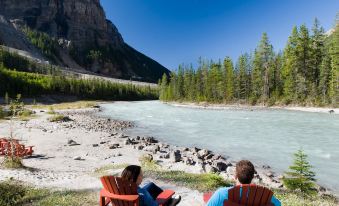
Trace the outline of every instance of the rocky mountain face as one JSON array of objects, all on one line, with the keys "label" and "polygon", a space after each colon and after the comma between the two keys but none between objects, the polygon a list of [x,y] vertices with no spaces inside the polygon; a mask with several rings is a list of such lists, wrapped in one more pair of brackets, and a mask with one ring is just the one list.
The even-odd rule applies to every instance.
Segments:
[{"label": "rocky mountain face", "polygon": [[80,67],[93,72],[105,75],[122,78],[133,78],[155,82],[165,73],[170,74],[167,69],[155,61],[137,51],[125,43],[121,35],[111,21],[107,20],[103,9],[100,4],[100,0],[0,0],[0,43],[4,45],[20,49],[26,50],[31,47],[32,39],[24,37],[26,33],[24,32],[25,28],[35,31],[46,33],[54,41],[58,44],[57,48],[53,55],[55,56],[54,63],[69,67]]}]

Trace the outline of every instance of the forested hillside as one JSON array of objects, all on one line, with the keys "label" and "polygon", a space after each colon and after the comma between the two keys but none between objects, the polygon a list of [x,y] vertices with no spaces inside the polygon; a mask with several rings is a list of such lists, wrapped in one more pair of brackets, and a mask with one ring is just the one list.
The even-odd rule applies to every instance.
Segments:
[{"label": "forested hillside", "polygon": [[165,74],[159,84],[161,88],[160,99],[164,101],[178,101],[201,102],[226,103],[262,104],[269,105],[293,104],[315,106],[322,106],[327,105],[338,106],[339,94],[339,26],[338,22],[335,29],[332,34],[326,35],[323,29],[316,18],[314,24],[311,30],[304,25],[293,28],[288,40],[287,44],[283,51],[275,52],[267,34],[263,33],[261,40],[254,52],[240,55],[237,61],[234,64],[230,57],[226,57],[223,62],[216,62],[199,59],[198,68],[195,69],[191,66],[180,65],[178,71],[171,74],[169,80]]},{"label": "forested hillside", "polygon": [[69,95],[76,96],[81,99],[115,100],[143,100],[158,99],[158,89],[154,87],[122,83],[111,82],[100,78],[96,79],[84,79],[69,75],[70,76],[65,76],[57,67],[53,66],[48,67],[45,65],[38,64],[16,54],[13,54],[3,50],[0,47],[0,95],[4,97],[7,93],[10,97],[14,97],[18,94],[21,94],[25,97],[38,97],[41,95]]}]

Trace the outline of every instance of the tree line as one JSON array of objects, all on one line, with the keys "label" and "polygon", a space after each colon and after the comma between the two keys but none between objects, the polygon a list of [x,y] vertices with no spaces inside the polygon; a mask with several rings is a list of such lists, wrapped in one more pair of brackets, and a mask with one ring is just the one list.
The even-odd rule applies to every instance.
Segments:
[{"label": "tree line", "polygon": [[319,106],[330,105],[337,106],[339,98],[339,24],[337,20],[335,31],[330,35],[326,35],[318,20],[315,19],[311,32],[304,24],[299,27],[294,27],[286,45],[283,51],[275,52],[267,34],[263,33],[262,37],[257,47],[254,52],[240,55],[235,64],[230,57],[226,57],[223,62],[219,61],[217,62],[205,60],[200,58],[198,62],[198,67],[194,69],[192,65],[180,65],[176,72],[172,72],[169,78],[165,75],[159,82],[160,90],[160,99],[164,101],[179,101],[202,102],[225,103],[264,104],[264,105],[287,104],[310,105]]}]

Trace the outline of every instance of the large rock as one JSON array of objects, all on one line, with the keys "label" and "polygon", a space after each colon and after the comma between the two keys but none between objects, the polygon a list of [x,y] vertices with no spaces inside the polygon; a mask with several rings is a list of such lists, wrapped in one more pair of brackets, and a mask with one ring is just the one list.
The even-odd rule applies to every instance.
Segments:
[{"label": "large rock", "polygon": [[217,171],[219,170],[211,165],[207,164],[205,165],[204,166],[204,171],[207,173],[212,173],[219,172]]},{"label": "large rock", "polygon": [[226,171],[228,166],[231,166],[231,164],[224,161],[215,161],[214,163],[213,161],[213,166],[219,170],[217,171]]},{"label": "large rock", "polygon": [[144,147],[144,151],[153,152],[151,153],[156,154],[160,149],[159,145],[152,145]]},{"label": "large rock", "polygon": [[180,150],[175,150],[171,152],[170,155],[171,162],[175,163],[176,162],[180,162],[181,160],[181,154]]},{"label": "large rock", "polygon": [[197,153],[199,158],[203,159],[204,158],[211,153],[207,150],[205,149],[201,149],[203,150],[198,151],[198,153]]}]

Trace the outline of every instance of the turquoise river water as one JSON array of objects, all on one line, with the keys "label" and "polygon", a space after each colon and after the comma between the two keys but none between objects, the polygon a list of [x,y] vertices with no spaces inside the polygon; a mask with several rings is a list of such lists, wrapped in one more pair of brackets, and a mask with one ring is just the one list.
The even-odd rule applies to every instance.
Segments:
[{"label": "turquoise river water", "polygon": [[281,172],[286,170],[293,160],[293,153],[301,148],[308,154],[310,163],[314,166],[318,183],[332,190],[339,195],[339,114],[302,112],[279,109],[226,109],[216,110],[178,107],[165,104],[158,101],[142,101],[140,102],[118,102],[101,105],[103,109],[103,115],[115,119],[126,120],[134,122],[136,127],[126,131],[131,135],[149,135],[170,144],[189,147],[194,146],[202,148],[206,148],[237,160],[245,158],[251,160],[258,165],[267,164],[271,166],[274,171]]}]

